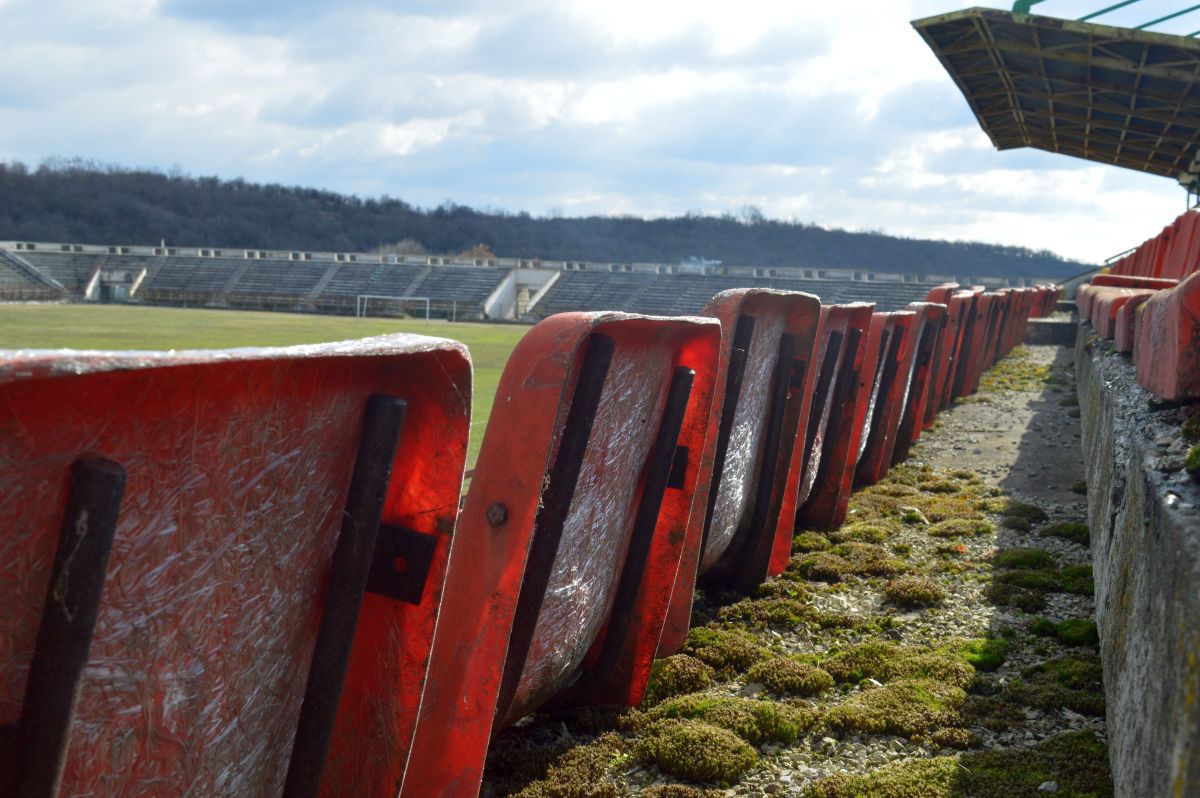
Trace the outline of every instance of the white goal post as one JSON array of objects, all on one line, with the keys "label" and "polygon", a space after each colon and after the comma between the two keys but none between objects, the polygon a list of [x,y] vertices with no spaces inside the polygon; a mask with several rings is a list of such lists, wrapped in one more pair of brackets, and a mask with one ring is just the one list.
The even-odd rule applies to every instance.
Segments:
[{"label": "white goal post", "polygon": [[405,308],[405,303],[424,302],[424,317],[426,321],[430,321],[430,299],[426,297],[399,297],[392,295],[365,295],[356,296],[356,318],[367,318],[370,300],[377,300],[376,305],[384,305],[398,303],[401,309]]}]

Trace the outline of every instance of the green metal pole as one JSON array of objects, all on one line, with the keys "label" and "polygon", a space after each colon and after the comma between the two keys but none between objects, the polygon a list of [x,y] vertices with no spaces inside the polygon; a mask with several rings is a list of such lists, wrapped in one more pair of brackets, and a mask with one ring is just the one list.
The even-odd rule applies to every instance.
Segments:
[{"label": "green metal pole", "polygon": [[1190,7],[1156,19],[1138,26],[1134,29],[1142,30],[1154,25],[1183,15],[1194,11],[1200,8],[1200,3]]},{"label": "green metal pole", "polygon": [[1119,2],[1082,17],[1077,21],[1087,21],[1094,18],[1140,1],[1141,0],[1123,0],[1123,2]]},{"label": "green metal pole", "polygon": [[1015,0],[1012,10],[1014,14],[1023,15],[1029,15],[1032,6],[1045,1],[1046,0]]}]

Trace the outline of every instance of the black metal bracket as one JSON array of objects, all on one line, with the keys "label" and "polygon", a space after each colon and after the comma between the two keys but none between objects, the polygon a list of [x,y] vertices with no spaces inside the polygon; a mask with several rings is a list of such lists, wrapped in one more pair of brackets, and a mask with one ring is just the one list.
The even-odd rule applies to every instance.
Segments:
[{"label": "black metal bracket", "polygon": [[374,558],[384,503],[407,406],[403,399],[378,393],[367,398],[357,456],[350,484],[341,528],[333,556],[331,579],[323,610],[283,792],[284,798],[315,798],[319,792],[361,606]]},{"label": "black metal bracket", "polygon": [[502,718],[509,712],[527,659],[551,574],[551,570],[560,546],[569,509],[573,499],[616,345],[613,338],[594,332],[588,338],[580,364],[574,392],[553,466],[547,474],[540,495],[540,509],[535,520],[522,582],[514,611],[507,652],[497,695],[496,718]]},{"label": "black metal bracket", "polygon": [[673,462],[676,462],[677,445],[696,373],[690,368],[679,366],[674,371],[653,446],[644,468],[643,491],[637,508],[632,532],[600,655],[592,672],[603,675],[617,667],[620,654],[637,621],[634,615],[636,600],[644,578]]},{"label": "black metal bracket", "polygon": [[424,591],[437,546],[437,537],[390,525],[381,525],[379,531],[366,585],[367,592],[416,605],[421,603]]},{"label": "black metal bracket", "polygon": [[67,503],[24,696],[19,730],[8,728],[3,736],[8,756],[3,764],[8,781],[19,785],[14,793],[25,798],[51,798],[58,794],[69,745],[70,729],[90,648],[125,484],[125,470],[117,463],[103,458],[81,458],[72,465]]},{"label": "black metal bracket", "polygon": [[670,489],[684,489],[686,476],[690,456],[689,447],[682,445],[678,445],[675,450],[667,482],[666,487]]}]

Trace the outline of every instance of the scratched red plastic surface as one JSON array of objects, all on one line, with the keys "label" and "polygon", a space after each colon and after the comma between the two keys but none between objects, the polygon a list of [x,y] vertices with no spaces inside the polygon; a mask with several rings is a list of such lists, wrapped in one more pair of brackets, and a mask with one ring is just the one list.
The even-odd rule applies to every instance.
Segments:
[{"label": "scratched red plastic surface", "polygon": [[[873,407],[867,414],[861,436],[856,481],[869,484],[879,481],[891,465],[893,451],[910,394],[910,388],[916,365],[916,348],[923,329],[925,314],[907,310],[875,315],[886,317],[885,323],[891,326],[895,343],[889,343],[886,349],[880,349],[881,355],[876,371]],[[890,370],[893,376],[890,384],[884,385],[884,376]]]},{"label": "scratched red plastic surface", "polygon": [[935,366],[940,359],[940,345],[947,307],[943,304],[930,302],[911,303],[906,307],[917,313],[921,320],[920,333],[917,339],[919,348],[912,377],[909,395],[893,452],[892,463],[897,463],[907,458],[908,451],[918,439],[922,430],[929,385],[936,370]]},{"label": "scratched red plastic surface", "polygon": [[[819,448],[820,459],[807,499],[797,510],[797,523],[810,528],[834,528],[842,523],[846,515],[870,388],[873,382],[878,352],[868,352],[869,331],[874,304],[866,303],[848,303],[829,307],[830,319],[845,318],[847,334],[843,345],[845,350],[836,373],[835,383],[844,383],[846,388],[835,388],[835,394],[841,401],[830,413]],[[857,344],[852,347],[850,331],[860,331]],[[815,458],[818,448],[814,443],[811,448]]]},{"label": "scratched red plastic surface", "polygon": [[[0,352],[0,516],[6,520],[0,543],[0,574],[7,610],[0,614],[0,723],[16,723],[61,521],[70,462],[86,452],[112,458],[127,469],[126,488],[71,738],[62,795],[272,795],[282,787],[315,637],[322,595],[355,454],[365,400],[370,393],[389,392],[408,400],[409,408],[384,519],[427,532],[454,514],[465,449],[470,389],[469,361],[461,344],[415,336],[392,336],[342,344],[270,350],[153,354]],[[433,616],[368,601],[356,646],[369,642],[371,666],[357,648],[336,735],[357,748],[355,779],[336,766],[329,772],[338,793],[386,770],[389,778],[403,769],[404,729],[415,714],[413,683],[421,681]]]},{"label": "scratched red plastic surface", "polygon": [[1137,380],[1143,388],[1166,400],[1175,401],[1200,396],[1200,320],[1200,274],[1193,274],[1173,289],[1157,292],[1138,307],[1133,352]]},{"label": "scratched red plastic surface", "polygon": [[[506,366],[456,536],[471,535],[474,545],[456,550],[446,586],[417,728],[401,792],[403,796],[474,795],[478,790],[516,607],[546,475],[555,460],[585,343],[592,333],[613,338],[615,349],[584,464],[554,565],[528,660],[524,663],[515,714],[530,709],[571,682],[604,628],[622,563],[649,443],[658,427],[665,391],[676,365],[695,369],[698,375],[681,435],[702,448],[704,438],[695,438],[708,416],[719,328],[715,321],[691,318],[662,319],[615,313],[570,313],[549,317],[525,335]],[[660,513],[647,570],[639,589],[637,635],[646,672],[663,628],[662,612],[680,573],[679,560],[685,545],[697,546],[706,497],[700,457],[689,457],[683,490]],[[488,521],[488,508],[500,505],[506,509],[503,521]]]},{"label": "scratched red plastic surface", "polygon": [[[767,420],[768,407],[778,363],[780,339],[784,333],[794,336],[796,346],[793,356],[807,383],[814,367],[813,351],[818,332],[821,306],[818,297],[809,294],[761,289],[740,289],[718,293],[705,309],[705,313],[720,319],[727,339],[725,351],[732,345],[732,335],[740,318],[747,317],[755,320],[754,332],[747,356],[722,472],[713,476],[718,488],[700,570],[703,574],[721,560],[739,529],[750,523],[749,510],[753,491],[762,467],[763,434]],[[797,426],[783,433],[793,435],[793,439],[781,441],[775,477],[778,487],[776,501],[781,497],[795,449],[792,443],[798,431],[802,438],[807,421],[812,391],[789,391],[786,401],[793,403],[790,417]],[[790,549],[791,523],[779,529],[781,515],[768,519],[762,532],[776,540],[785,538]],[[713,412],[710,436],[716,436],[720,409]],[[721,401],[728,400],[721,391]]]}]

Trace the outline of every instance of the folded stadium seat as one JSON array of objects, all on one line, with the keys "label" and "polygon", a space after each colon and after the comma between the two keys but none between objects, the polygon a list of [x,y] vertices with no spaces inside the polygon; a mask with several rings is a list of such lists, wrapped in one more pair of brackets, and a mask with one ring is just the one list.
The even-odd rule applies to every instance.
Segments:
[{"label": "folded stadium seat", "polygon": [[[749,593],[769,576],[785,568],[792,540],[792,519],[780,514],[791,461],[799,448],[794,442],[807,427],[813,392],[806,387],[814,380],[814,347],[818,334],[821,309],[819,298],[809,294],[768,289],[736,289],[718,293],[707,305],[703,314],[720,319],[724,337],[718,375],[718,393],[708,435],[713,443],[713,465],[698,571],[706,584]],[[661,653],[673,653],[683,641],[691,614],[691,588],[673,596],[671,634],[664,639]]]},{"label": "folded stadium seat", "polygon": [[[16,782],[0,793],[26,795],[109,795],[119,783],[123,795],[281,795],[316,795],[320,787],[333,794],[382,795],[393,789],[403,771],[426,670],[460,494],[469,425],[471,366],[462,344],[422,336],[394,335],[351,342],[276,349],[160,353],[0,351],[0,529],[5,608],[0,617],[0,723],[14,730],[17,756],[0,766]],[[483,545],[460,533],[453,548]]]},{"label": "folded stadium seat", "polygon": [[917,363],[917,352],[926,319],[925,311],[903,310],[886,314],[874,313],[873,323],[881,316],[885,317],[885,334],[874,351],[878,351],[875,385],[861,436],[855,479],[856,484],[873,484],[883,477],[891,466],[893,453],[910,394],[910,390]]},{"label": "folded stadium seat", "polygon": [[1123,353],[1131,353],[1134,347],[1137,316],[1137,309],[1156,292],[1148,292],[1145,294],[1131,297],[1117,310],[1113,340],[1116,351]]},{"label": "folded stadium seat", "polygon": [[1200,397],[1200,349],[1195,343],[1200,337],[1200,274],[1193,274],[1185,279],[1175,288],[1158,292],[1146,299],[1136,311],[1133,352],[1137,380],[1141,386],[1164,400],[1171,401]]},{"label": "folded stadium seat", "polygon": [[997,322],[997,313],[1001,307],[995,300],[997,294],[981,291],[976,295],[975,310],[964,336],[962,347],[964,352],[956,378],[954,389],[954,397],[970,395],[977,390],[980,377],[983,371],[989,363],[985,362],[989,356],[986,352]]},{"label": "folded stadium seat", "polygon": [[531,712],[570,686],[580,700],[632,705],[640,702],[663,629],[672,590],[681,582],[690,594],[694,574],[680,569],[682,553],[699,547],[712,459],[706,444],[720,345],[721,327],[714,319],[662,318],[602,313],[559,313],[530,329],[511,355],[502,376],[470,489],[455,534],[479,542],[454,555],[432,650],[433,669],[423,694],[420,715],[400,796],[476,795],[492,730]]},{"label": "folded stadium seat", "polygon": [[967,353],[967,346],[975,320],[975,309],[978,292],[971,290],[958,290],[951,294],[948,304],[951,328],[946,355],[946,364],[942,377],[943,383],[935,388],[938,397],[934,409],[934,414],[949,407],[956,395],[954,390]]},{"label": "folded stadium seat", "polygon": [[998,307],[996,326],[986,352],[984,370],[992,366],[1007,354],[1005,347],[1010,337],[1015,321],[1018,294],[1012,288],[1002,288],[997,291],[995,301]]},{"label": "folded stadium seat", "polygon": [[[1003,290],[984,294],[990,299],[989,317],[978,361],[971,375],[968,393],[973,394],[978,391],[983,373],[997,362],[1001,356],[1003,335],[1011,326],[1011,313],[1013,298],[1011,291]],[[1040,295],[1036,291],[1031,293],[1031,302],[1040,302]]]},{"label": "folded stadium seat", "polygon": [[1079,317],[1090,321],[1097,297],[1104,296],[1109,289],[1137,289],[1160,290],[1173,287],[1178,284],[1178,280],[1172,279],[1140,277],[1110,274],[1094,275],[1089,283],[1079,287],[1076,298]]},{"label": "folded stadium seat", "polygon": [[926,404],[928,400],[930,383],[934,377],[935,365],[940,357],[940,348],[947,317],[947,306],[941,303],[917,302],[908,304],[908,309],[915,311],[921,320],[917,325],[920,331],[916,341],[916,352],[914,358],[914,369],[908,397],[894,446],[891,461],[893,465],[907,458],[911,446],[916,443],[922,430]]},{"label": "folded stadium seat", "polygon": [[959,284],[951,282],[952,283],[944,283],[934,287],[929,290],[924,301],[934,303],[946,304],[953,292],[962,288]]},{"label": "folded stadium seat", "polygon": [[1011,291],[1011,299],[1010,322],[1006,331],[1001,351],[1002,355],[1006,355],[1024,342],[1034,299],[1035,289],[1027,288],[1016,288]]},{"label": "folded stadium seat", "polygon": [[[804,483],[810,484],[806,499],[796,513],[796,525],[808,529],[829,529],[838,527],[845,519],[857,459],[858,447],[877,362],[877,352],[868,352],[867,346],[874,306],[868,303],[823,306],[822,336],[830,339],[826,350],[841,349],[835,362],[826,351],[818,381],[825,379],[826,367],[835,363],[828,402],[823,410],[828,420],[815,428],[818,436],[807,441],[808,460],[800,464],[802,481],[797,494],[805,494]],[[835,335],[841,334],[840,346],[835,346]]]},{"label": "folded stadium seat", "polygon": [[1117,314],[1121,307],[1134,297],[1140,297],[1147,298],[1157,292],[1153,290],[1126,288],[1114,288],[1104,287],[1096,291],[1092,297],[1090,321],[1095,331],[1101,338],[1110,339],[1115,338],[1117,323]]},{"label": "folded stadium seat", "polygon": [[1190,210],[1176,219],[1174,225],[1176,229],[1174,244],[1163,267],[1162,278],[1180,280],[1192,273],[1200,263],[1200,211]]}]

